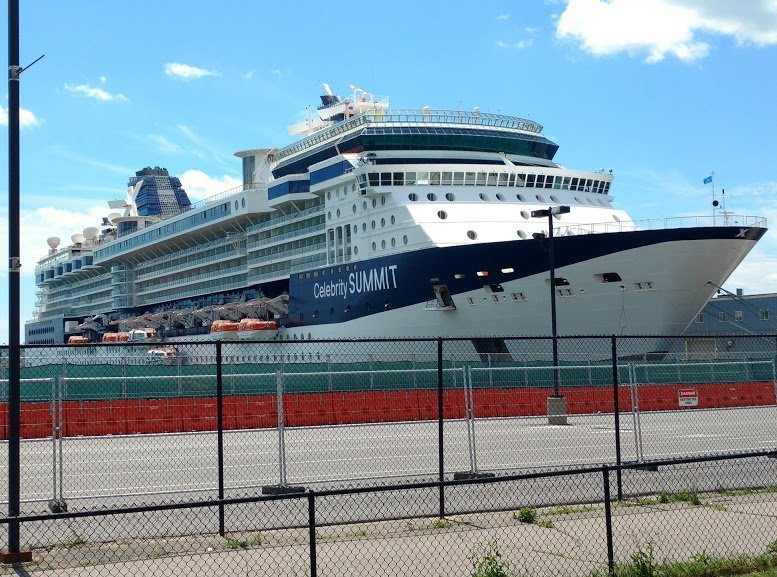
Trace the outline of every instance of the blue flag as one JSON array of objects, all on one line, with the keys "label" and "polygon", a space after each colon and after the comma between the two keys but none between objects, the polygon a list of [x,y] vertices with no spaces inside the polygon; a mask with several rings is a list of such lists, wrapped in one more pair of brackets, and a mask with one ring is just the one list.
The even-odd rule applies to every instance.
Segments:
[{"label": "blue flag", "polygon": [[704,179],[703,184],[710,184],[712,181],[712,176],[709,176]]}]

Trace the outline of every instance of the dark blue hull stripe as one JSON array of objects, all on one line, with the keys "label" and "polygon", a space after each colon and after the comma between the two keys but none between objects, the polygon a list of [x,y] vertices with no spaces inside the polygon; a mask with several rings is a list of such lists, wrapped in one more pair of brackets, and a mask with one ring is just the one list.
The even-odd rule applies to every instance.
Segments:
[{"label": "dark blue hull stripe", "polygon": [[[489,284],[499,284],[547,272],[549,267],[547,240],[528,239],[511,241],[431,248],[330,267],[311,270],[300,278],[298,274],[291,276],[289,289],[290,299],[287,327],[298,327],[345,322],[391,309],[408,306],[435,299],[433,285],[446,285],[451,295],[475,290]],[[638,231],[554,237],[555,267],[560,268],[624,251],[657,244],[698,240],[740,239],[757,242],[767,230],[759,227],[702,227]],[[488,272],[488,276],[477,276],[479,272]],[[602,269],[601,273],[616,272]]]}]

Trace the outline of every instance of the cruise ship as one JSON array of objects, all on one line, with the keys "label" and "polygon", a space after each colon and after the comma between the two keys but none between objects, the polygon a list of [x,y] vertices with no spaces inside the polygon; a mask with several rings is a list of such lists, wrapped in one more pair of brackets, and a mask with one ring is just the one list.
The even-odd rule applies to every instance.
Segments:
[{"label": "cruise ship", "polygon": [[[465,337],[477,352],[508,352],[505,336],[551,334],[551,302],[556,301],[558,335],[678,335],[766,232],[766,220],[717,211],[706,217],[636,221],[614,205],[612,171],[568,169],[554,160],[559,146],[543,135],[543,127],[533,120],[472,110],[391,109],[388,100],[354,87],[348,98],[337,97],[325,84],[320,106],[289,131],[298,138],[286,147],[244,150],[235,154],[242,162],[243,185],[193,205],[178,180],[162,168],[145,168],[130,179],[125,199],[111,201],[102,225],[74,234],[66,247],[55,237],[36,268],[37,299],[35,317],[25,324],[26,343],[101,342],[109,334],[149,329],[158,340],[229,338],[292,340],[360,338]],[[241,330],[246,320],[264,321],[262,325]]]}]

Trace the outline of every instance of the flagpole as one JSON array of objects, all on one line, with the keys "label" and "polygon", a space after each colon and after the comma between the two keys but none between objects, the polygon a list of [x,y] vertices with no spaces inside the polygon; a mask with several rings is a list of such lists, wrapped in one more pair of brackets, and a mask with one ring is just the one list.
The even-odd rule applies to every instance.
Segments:
[{"label": "flagpole", "polygon": [[712,171],[711,174],[712,196],[713,227],[716,225],[716,200],[715,196],[714,175],[714,171]]}]

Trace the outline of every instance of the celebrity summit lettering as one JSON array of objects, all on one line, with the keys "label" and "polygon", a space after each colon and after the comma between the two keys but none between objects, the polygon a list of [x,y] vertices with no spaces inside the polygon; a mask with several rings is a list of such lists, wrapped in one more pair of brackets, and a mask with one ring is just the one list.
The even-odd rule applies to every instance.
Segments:
[{"label": "celebrity summit lettering", "polygon": [[316,282],[313,287],[313,294],[316,299],[335,297],[340,297],[344,299],[349,295],[387,290],[397,288],[396,272],[397,264],[372,269],[352,272],[347,277],[322,283]]}]

